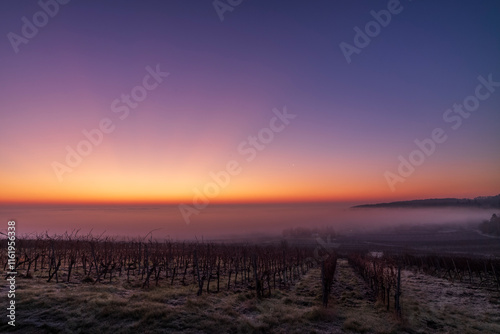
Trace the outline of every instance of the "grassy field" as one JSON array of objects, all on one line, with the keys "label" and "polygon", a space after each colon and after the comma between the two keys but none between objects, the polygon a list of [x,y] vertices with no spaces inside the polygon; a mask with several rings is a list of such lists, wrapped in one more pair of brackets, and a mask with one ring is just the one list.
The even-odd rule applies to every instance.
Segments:
[{"label": "grassy field", "polygon": [[[322,307],[320,268],[312,269],[289,289],[273,291],[272,296],[258,300],[252,290],[230,290],[196,296],[196,285],[181,286],[164,284],[146,289],[118,279],[112,283],[48,283],[42,278],[18,278],[16,298],[17,303],[15,332],[22,333],[500,333],[500,296],[498,292],[469,287],[462,283],[456,283],[419,273],[403,271],[403,282],[402,299],[403,319],[398,319],[392,310],[388,311],[344,259],[339,259],[328,308]],[[0,331],[13,331],[3,321]]]}]

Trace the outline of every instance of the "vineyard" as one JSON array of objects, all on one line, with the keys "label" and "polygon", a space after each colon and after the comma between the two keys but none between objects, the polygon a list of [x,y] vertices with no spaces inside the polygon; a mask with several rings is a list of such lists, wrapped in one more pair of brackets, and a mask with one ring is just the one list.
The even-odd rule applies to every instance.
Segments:
[{"label": "vineyard", "polygon": [[420,270],[428,274],[454,281],[465,282],[479,286],[489,287],[488,288],[500,290],[500,259],[482,258],[469,258],[461,256],[450,256],[428,255],[420,256],[406,254],[399,256],[393,258],[402,264],[407,268]]},{"label": "vineyard", "polygon": [[[418,274],[494,291],[498,296],[500,265],[500,259],[456,257],[452,256],[368,253],[354,251],[337,253],[330,250],[319,257],[318,245],[300,246],[284,241],[275,244],[261,245],[200,242],[159,241],[151,239],[119,241],[107,237],[66,235],[62,236],[39,236],[35,238],[17,240],[15,270],[21,281],[20,286],[29,286],[31,281],[39,287],[74,287],[76,293],[80,287],[89,293],[112,287],[119,287],[123,294],[162,291],[175,294],[181,292],[195,301],[200,298],[227,298],[234,295],[238,297],[235,306],[242,300],[255,300],[256,305],[274,302],[277,297],[289,305],[295,303],[288,295],[298,292],[301,306],[312,307],[321,321],[333,321],[329,310],[364,305],[371,308],[378,314],[394,315],[394,326],[400,328],[412,314],[409,306],[412,286],[411,277]],[[3,269],[7,273],[8,259],[4,251],[0,256]],[[353,320],[355,332],[360,324]],[[384,307],[375,308],[375,303]]]},{"label": "vineyard", "polygon": [[[256,291],[257,296],[270,295],[272,290],[288,288],[312,267],[312,249],[291,247],[284,243],[280,245],[258,246],[202,243],[143,241],[115,241],[109,238],[100,239],[90,236],[78,238],[67,235],[63,237],[39,237],[35,239],[22,239],[17,241],[16,272],[27,278],[38,277],[48,281],[62,282],[111,283],[122,278],[134,286],[146,288],[153,284],[157,286],[161,284],[170,286],[195,284],[198,288],[197,294],[218,292],[222,289],[251,289]],[[5,272],[8,262],[6,254],[2,254],[3,268]]]},{"label": "vineyard", "polygon": [[401,314],[400,300],[401,290],[401,267],[395,265],[395,261],[390,258],[381,258],[359,254],[351,254],[348,258],[349,263],[369,285],[377,297],[386,305],[389,311],[392,296],[394,300],[394,308],[399,317]]}]

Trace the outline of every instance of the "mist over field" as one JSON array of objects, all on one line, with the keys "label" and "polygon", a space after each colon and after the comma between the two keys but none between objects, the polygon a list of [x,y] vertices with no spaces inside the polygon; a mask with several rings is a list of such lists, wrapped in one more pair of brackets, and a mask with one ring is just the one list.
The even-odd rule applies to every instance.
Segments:
[{"label": "mist over field", "polygon": [[153,237],[158,239],[169,238],[184,240],[191,240],[202,237],[210,239],[230,239],[244,236],[269,235],[275,236],[280,235],[284,229],[294,227],[332,227],[338,232],[344,234],[373,231],[384,227],[435,224],[477,224],[491,217],[496,209],[464,208],[409,208],[388,209],[384,208],[352,209],[351,206],[359,203],[302,203],[298,204],[272,204],[210,205],[197,215],[193,215],[190,224],[185,223],[176,205],[162,206],[129,205],[103,206],[18,206],[0,207],[0,219],[5,221],[13,220],[17,222],[19,235],[41,233],[58,234],[80,229],[80,235],[88,233],[133,238],[144,235],[153,230]]}]

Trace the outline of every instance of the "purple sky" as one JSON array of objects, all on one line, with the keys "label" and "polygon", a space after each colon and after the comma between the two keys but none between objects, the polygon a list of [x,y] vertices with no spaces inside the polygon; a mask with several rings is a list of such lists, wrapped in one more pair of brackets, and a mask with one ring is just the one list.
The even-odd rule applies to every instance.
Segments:
[{"label": "purple sky", "polygon": [[[58,12],[15,52],[9,32],[22,36],[23,16],[31,23],[42,7],[35,1],[6,1],[0,3],[0,31],[4,36],[0,46],[0,175],[1,201],[98,201],[102,200],[157,201],[189,201],[195,188],[201,188],[210,181],[209,172],[222,170],[230,160],[238,160],[244,170],[213,200],[319,200],[394,199],[427,197],[495,195],[500,187],[500,112],[500,91],[493,91],[456,130],[442,118],[445,111],[475,93],[479,75],[500,82],[500,3],[496,1],[389,1],[246,1],[224,13],[222,22],[210,1],[72,1],[59,7]],[[397,174],[400,155],[407,159],[416,146],[413,140],[429,138],[434,128],[443,128],[448,138],[404,181],[388,186],[386,171]],[[285,108],[296,117],[251,163],[237,151],[240,143],[270,124],[274,108]],[[96,128],[104,117],[111,119],[115,127],[78,166],[58,178],[53,162],[65,165],[66,146],[75,147],[84,138],[81,131]],[[142,83],[148,67],[157,67],[170,74],[122,121],[111,109],[112,102]],[[355,27],[361,28],[374,19],[369,11],[387,10],[389,2],[399,11],[370,43],[347,61],[338,44],[343,42],[354,45]]]}]

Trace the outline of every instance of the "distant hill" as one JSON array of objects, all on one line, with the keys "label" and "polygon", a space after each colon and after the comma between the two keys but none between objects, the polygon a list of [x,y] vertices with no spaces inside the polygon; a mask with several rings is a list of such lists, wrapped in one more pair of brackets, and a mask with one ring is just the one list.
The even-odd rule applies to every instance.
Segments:
[{"label": "distant hill", "polygon": [[494,208],[500,208],[500,194],[495,196],[483,196],[472,199],[443,198],[439,199],[429,199],[405,201],[401,201],[385,203],[371,204],[366,204],[354,206],[351,208],[419,208],[442,207],[465,207]]}]

